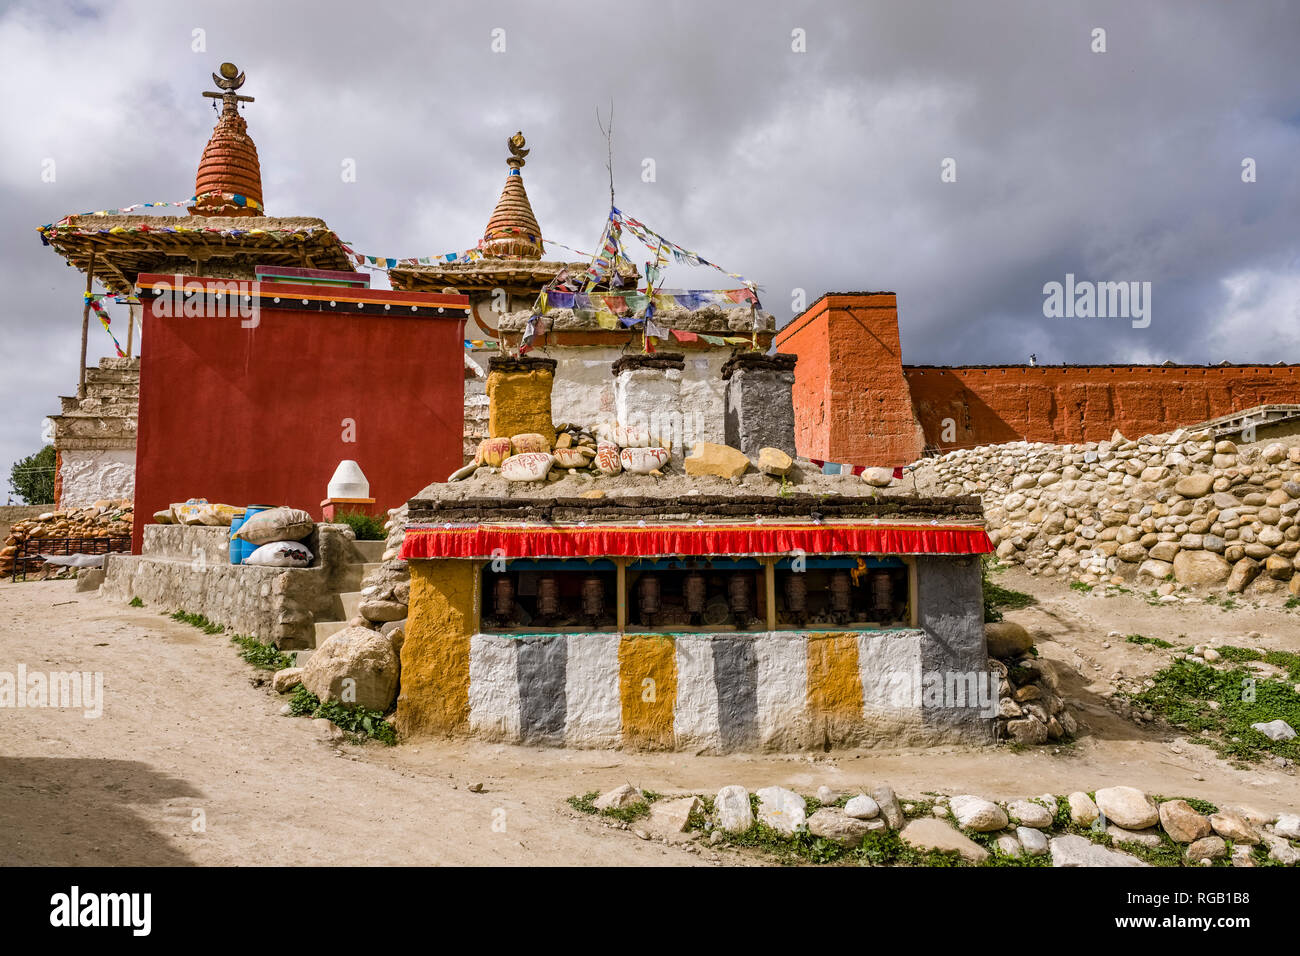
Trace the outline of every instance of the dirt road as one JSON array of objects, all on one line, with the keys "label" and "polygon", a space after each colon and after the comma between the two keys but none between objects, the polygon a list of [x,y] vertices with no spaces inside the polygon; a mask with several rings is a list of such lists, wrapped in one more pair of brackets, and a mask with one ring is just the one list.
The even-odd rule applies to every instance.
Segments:
[{"label": "dirt road", "polygon": [[1157,668],[1160,658],[1136,645],[1100,646],[1111,628],[1194,643],[1259,631],[1258,646],[1300,648],[1300,614],[1150,607],[1137,597],[1095,598],[1009,572],[1000,583],[1037,592],[1042,605],[1009,615],[1042,635],[1041,652],[1065,665],[1068,696],[1081,702],[1088,735],[1072,746],[1016,753],[1006,748],[835,752],[827,754],[705,756],[557,750],[438,740],[383,747],[327,744],[307,720],[281,717],[282,699],[250,681],[258,672],[241,662],[224,635],[209,636],[148,609],[106,604],[92,594],[75,594],[72,581],[0,584],[0,671],[90,671],[104,674],[103,717],[87,720],[79,710],[0,709],[0,864],[384,865],[429,864],[690,865],[710,862],[683,850],[610,830],[569,810],[563,798],[629,781],[653,790],[710,792],[733,782],[753,788],[779,783],[810,793],[822,784],[841,789],[889,781],[903,797],[938,791],[1006,798],[1127,783],[1163,795],[1191,796],[1278,811],[1300,809],[1300,777],[1278,766],[1236,771],[1203,748],[1118,720],[1096,694],[1115,668],[1135,675]]}]

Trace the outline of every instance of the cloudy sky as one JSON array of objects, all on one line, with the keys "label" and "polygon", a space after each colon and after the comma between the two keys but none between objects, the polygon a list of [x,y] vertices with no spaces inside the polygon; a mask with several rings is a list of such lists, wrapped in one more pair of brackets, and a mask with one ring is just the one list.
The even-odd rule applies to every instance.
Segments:
[{"label": "cloudy sky", "polygon": [[[474,2],[82,2],[11,0],[0,6],[0,58],[9,81],[0,109],[6,136],[0,163],[5,308],[0,316],[0,479],[13,459],[39,449],[41,422],[76,385],[82,279],[39,241],[34,227],[71,213],[191,196],[198,159],[216,116],[201,94],[224,59],[247,71],[249,131],[258,145],[269,214],[321,216],[359,251],[395,256],[431,255],[470,248],[480,236],[504,179],[507,135],[522,128],[532,151],[523,175],[544,235],[582,249],[593,248],[609,204],[604,141],[594,114],[615,103],[615,176],[619,205],[675,241],[760,283],[765,307],[787,322],[800,289],[809,302],[826,290],[896,290],[908,364],[1023,363],[1032,351],[1041,363],[1300,361],[1300,3],[1276,2],[872,2]],[[1124,319],[1045,318],[1043,285],[1070,274],[1086,280],[1151,282],[1151,325],[1141,329]],[[728,282],[711,270],[678,267],[670,285],[713,289]],[[92,323],[91,359],[113,351],[107,335]],[[946,159],[955,160],[955,183],[940,176]],[[355,161],[356,182],[342,181],[347,160]],[[654,182],[642,181],[647,158],[654,161]],[[1241,179],[1248,157],[1257,181]],[[41,179],[52,158],[55,182]]]}]

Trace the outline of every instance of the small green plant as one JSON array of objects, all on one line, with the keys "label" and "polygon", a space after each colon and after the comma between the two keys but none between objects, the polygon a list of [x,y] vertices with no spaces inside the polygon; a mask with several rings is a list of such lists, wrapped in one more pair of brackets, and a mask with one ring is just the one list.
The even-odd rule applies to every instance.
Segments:
[{"label": "small green plant", "polygon": [[222,633],[225,629],[224,625],[218,624],[209,620],[205,615],[192,613],[181,610],[177,610],[170,615],[171,619],[199,628],[207,635]]},{"label": "small green plant", "polygon": [[144,602],[142,600],[139,596],[134,596],[131,600],[128,605],[133,608],[140,608],[144,606]]},{"label": "small green plant", "polygon": [[981,562],[981,577],[983,593],[984,619],[987,624],[1003,620],[1002,610],[1007,609],[1012,610],[1021,609],[1037,603],[1036,598],[1026,593],[1003,587],[991,581],[989,575],[1005,568],[985,557]]},{"label": "small green plant", "polygon": [[232,635],[230,640],[241,648],[240,653],[241,658],[247,663],[261,669],[276,671],[293,666],[293,660],[273,645],[263,643],[255,638],[243,635]]},{"label": "small green plant", "polygon": [[1146,637],[1139,634],[1130,634],[1124,639],[1129,643],[1140,645],[1148,645],[1164,649],[1172,648],[1174,644],[1159,638]]},{"label": "small green plant", "polygon": [[1292,596],[1286,600],[1283,606],[1285,610],[1290,610],[1300,608],[1300,596]]},{"label": "small green plant", "polygon": [[379,712],[360,707],[348,708],[337,702],[323,703],[300,683],[294,692],[289,703],[291,715],[327,719],[345,731],[359,737],[368,737],[393,746],[397,741],[395,729],[383,717]]},{"label": "small green plant", "polygon": [[384,529],[384,522],[379,518],[358,512],[345,512],[336,514],[333,523],[347,525],[353,530],[356,540],[367,541],[384,540],[386,536]]},{"label": "small green plant", "polygon": [[1093,589],[1093,585],[1087,583],[1079,580],[1076,580],[1071,582],[1069,586],[1071,590],[1086,594],[1091,593]]}]

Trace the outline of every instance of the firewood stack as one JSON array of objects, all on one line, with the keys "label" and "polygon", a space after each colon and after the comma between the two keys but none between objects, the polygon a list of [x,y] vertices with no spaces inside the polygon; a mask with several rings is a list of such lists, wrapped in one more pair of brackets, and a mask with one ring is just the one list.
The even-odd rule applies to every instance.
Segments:
[{"label": "firewood stack", "polygon": [[[118,500],[100,500],[87,507],[49,512],[13,524],[0,552],[0,579],[12,574],[15,557],[22,542],[30,539],[80,537],[131,537],[134,505],[130,499]],[[27,574],[28,580],[75,576],[76,570],[46,565]]]}]

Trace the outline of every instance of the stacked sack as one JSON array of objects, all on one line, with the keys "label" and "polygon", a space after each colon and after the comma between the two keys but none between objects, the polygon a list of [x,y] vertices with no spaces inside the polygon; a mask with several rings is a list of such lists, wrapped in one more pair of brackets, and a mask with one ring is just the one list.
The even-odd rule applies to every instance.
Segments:
[{"label": "stacked sack", "polygon": [[242,516],[244,509],[225,504],[210,503],[204,498],[192,498],[182,503],[172,503],[169,508],[154,513],[155,522],[162,524],[198,525],[206,526],[229,527],[236,517]]},{"label": "stacked sack", "polygon": [[315,530],[315,522],[311,515],[304,511],[287,507],[278,507],[257,513],[243,523],[233,535],[255,546],[255,550],[242,561],[247,565],[269,567],[304,568],[311,564],[314,556],[303,542]]},{"label": "stacked sack", "polygon": [[[54,511],[15,523],[0,549],[0,578],[12,574],[15,556],[21,543],[30,539],[78,537],[103,537],[128,538],[132,535],[133,505],[130,500],[101,500],[87,507]],[[27,577],[37,579],[75,575],[75,570],[47,565]]]}]

